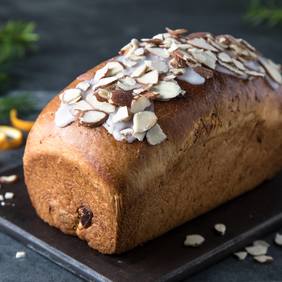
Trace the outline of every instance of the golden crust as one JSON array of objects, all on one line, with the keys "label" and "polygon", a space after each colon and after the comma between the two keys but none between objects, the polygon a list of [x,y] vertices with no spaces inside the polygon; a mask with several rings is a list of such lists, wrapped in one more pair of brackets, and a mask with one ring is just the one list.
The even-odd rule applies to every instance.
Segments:
[{"label": "golden crust", "polygon": [[[252,188],[278,171],[282,165],[282,137],[279,132],[282,128],[282,88],[274,93],[262,78],[246,81],[216,72],[214,76],[201,86],[193,86],[181,81],[181,86],[188,93],[183,97],[166,102],[155,102],[155,109],[159,124],[169,138],[158,146],[151,146],[144,142],[129,143],[116,141],[103,127],[89,128],[81,126],[76,122],[64,128],[55,127],[54,115],[59,105],[59,98],[55,97],[45,108],[39,116],[28,138],[24,159],[25,179],[32,202],[38,214],[43,220],[67,233],[77,235],[81,238],[87,240],[90,246],[104,253],[121,253],[158,236],[196,216]],[[79,224],[77,209],[81,206],[85,206],[93,212],[90,227],[84,228]],[[67,87],[73,87],[80,81],[91,77],[102,64],[80,76]]]}]

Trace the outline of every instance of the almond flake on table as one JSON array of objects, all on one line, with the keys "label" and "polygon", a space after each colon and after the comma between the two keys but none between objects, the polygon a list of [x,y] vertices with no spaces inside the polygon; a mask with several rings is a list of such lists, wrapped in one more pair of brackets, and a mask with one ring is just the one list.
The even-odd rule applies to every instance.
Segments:
[{"label": "almond flake on table", "polygon": [[267,242],[263,240],[257,240],[253,242],[253,244],[254,246],[259,245],[265,246],[265,247],[269,248],[270,246],[271,245]]},{"label": "almond flake on table", "polygon": [[17,251],[15,257],[17,259],[23,258],[26,257],[26,253],[23,251]]},{"label": "almond flake on table", "polygon": [[193,247],[197,247],[201,245],[205,242],[205,238],[202,236],[198,234],[194,234],[190,235],[187,235],[185,240],[184,243],[185,246]]},{"label": "almond flake on table", "polygon": [[12,192],[7,192],[4,194],[4,198],[7,200],[13,199],[14,197],[14,193]]},{"label": "almond flake on table", "polygon": [[282,234],[278,233],[276,233],[274,240],[275,244],[279,245],[277,246],[282,246]]},{"label": "almond flake on table", "polygon": [[267,255],[266,254],[268,250],[268,247],[263,245],[254,245],[252,246],[246,247],[245,249],[248,253],[249,254],[253,256]]},{"label": "almond flake on table", "polygon": [[18,175],[10,175],[6,176],[0,176],[0,184],[10,184],[15,183],[18,179],[19,178]]},{"label": "almond flake on table", "polygon": [[272,256],[260,255],[258,256],[254,256],[253,259],[258,262],[263,264],[264,263],[269,263],[273,261],[273,257]]},{"label": "almond flake on table", "polygon": [[0,196],[0,201],[4,201],[4,197],[1,193]]},{"label": "almond flake on table", "polygon": [[223,236],[224,234],[225,236],[226,230],[226,226],[224,224],[220,223],[216,224],[215,224],[214,228],[216,231],[218,233]]},{"label": "almond flake on table", "polygon": [[240,260],[245,260],[246,256],[247,258],[248,253],[244,251],[239,251],[241,252],[235,252],[234,255]]}]

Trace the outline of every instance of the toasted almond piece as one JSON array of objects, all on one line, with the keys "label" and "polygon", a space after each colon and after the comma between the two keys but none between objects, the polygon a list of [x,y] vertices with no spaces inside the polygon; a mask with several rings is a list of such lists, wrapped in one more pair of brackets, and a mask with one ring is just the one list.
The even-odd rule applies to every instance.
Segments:
[{"label": "toasted almond piece", "polygon": [[144,84],[156,84],[158,81],[158,71],[154,70],[146,73],[142,76],[138,78],[137,77],[137,82]]},{"label": "toasted almond piece", "polygon": [[217,58],[211,51],[204,51],[197,49],[191,49],[190,51],[193,57],[200,63],[212,69],[215,69]]},{"label": "toasted almond piece", "polygon": [[107,113],[111,113],[115,111],[115,106],[109,103],[105,102],[99,102],[96,97],[95,95],[89,94],[91,95],[87,95],[85,100],[96,110],[101,111]]},{"label": "toasted almond piece", "polygon": [[106,66],[108,69],[107,76],[113,76],[121,72],[125,68],[121,65],[122,64],[116,61],[111,61],[109,62],[108,62]]},{"label": "toasted almond piece", "polygon": [[220,61],[221,60],[223,62],[228,63],[232,62],[232,58],[226,53],[224,52],[222,52],[217,55]]},{"label": "toasted almond piece", "polygon": [[232,72],[242,77],[243,78],[247,78],[247,77],[246,73],[240,70],[236,67],[230,64],[229,64],[222,62],[219,61],[219,64],[227,69]]},{"label": "toasted almond piece", "polygon": [[119,107],[117,111],[113,117],[112,120],[115,123],[120,122],[128,119],[129,117],[129,115],[128,108],[125,106],[121,107]]},{"label": "toasted almond piece", "polygon": [[86,81],[82,81],[80,82],[76,85],[76,89],[77,88],[83,91],[87,91],[90,87],[91,86],[90,82]]},{"label": "toasted almond piece", "polygon": [[161,128],[157,123],[156,125],[152,127],[152,128],[147,131],[146,136],[147,140],[150,145],[156,145],[162,143],[167,137]]},{"label": "toasted almond piece", "polygon": [[159,60],[147,60],[146,59],[145,64],[151,69],[157,70],[160,73],[164,73],[168,72],[169,68],[167,63],[163,61]]},{"label": "toasted almond piece", "polygon": [[156,85],[153,89],[153,91],[158,93],[160,94],[159,99],[162,100],[168,100],[173,98],[177,96],[181,93],[181,89],[177,82],[175,81],[160,81],[160,83]]},{"label": "toasted almond piece", "polygon": [[278,246],[282,246],[282,234],[276,233],[274,241]]},{"label": "toasted almond piece", "polygon": [[71,110],[70,110],[72,114],[76,115],[77,113],[81,111],[85,111],[93,109],[86,101],[82,100],[76,103],[71,106]]},{"label": "toasted almond piece", "polygon": [[131,91],[117,90],[113,90],[111,96],[111,102],[116,105],[121,106],[125,106],[130,107],[131,103],[133,99],[133,96]]},{"label": "toasted almond piece", "polygon": [[282,84],[282,76],[281,74],[279,65],[276,64],[270,60],[260,56],[259,61],[263,67],[264,67],[267,72],[277,83]]},{"label": "toasted almond piece", "polygon": [[177,36],[182,35],[189,32],[187,31],[189,30],[182,28],[178,29],[174,29],[174,30],[167,27],[166,26],[166,31],[172,36]]},{"label": "toasted almond piece", "polygon": [[184,243],[185,246],[193,247],[197,247],[203,244],[205,240],[206,239],[202,236],[198,234],[194,234],[190,235],[187,235],[185,240]]},{"label": "toasted almond piece", "polygon": [[93,85],[92,89],[95,90],[100,87],[108,85],[116,81],[124,76],[123,73],[119,72],[121,73],[116,74],[118,75],[103,78],[98,81],[98,82]]},{"label": "toasted almond piece", "polygon": [[141,96],[137,96],[132,100],[131,105],[130,111],[133,113],[141,112],[145,110],[145,108],[149,107],[151,104],[150,100],[144,96],[143,95]]},{"label": "toasted almond piece", "polygon": [[211,45],[203,38],[193,38],[193,39],[186,41],[190,44],[198,48],[199,48],[212,51],[214,52],[218,52],[218,50]]},{"label": "toasted almond piece", "polygon": [[218,233],[223,236],[224,234],[225,236],[226,230],[226,226],[224,224],[220,223],[216,224],[215,224],[214,228],[216,231]]},{"label": "toasted almond piece", "polygon": [[17,182],[18,178],[19,179],[18,175],[10,175],[8,176],[0,176],[0,184],[12,184],[16,182]]},{"label": "toasted almond piece", "polygon": [[235,66],[239,69],[243,71],[247,70],[246,69],[243,64],[239,61],[233,58],[232,61]]},{"label": "toasted almond piece", "polygon": [[142,64],[135,69],[131,74],[131,77],[139,77],[144,74],[147,68],[146,64],[142,63],[144,64]]},{"label": "toasted almond piece", "polygon": [[111,97],[111,93],[110,91],[106,89],[101,88],[97,90],[97,92],[96,90],[94,94],[99,102],[104,102],[108,101]]},{"label": "toasted almond piece", "polygon": [[81,99],[81,91],[82,90],[78,89],[70,88],[72,89],[67,89],[63,92],[62,97],[62,102],[66,104],[71,104],[75,103]]},{"label": "toasted almond piece", "polygon": [[155,114],[155,113],[148,111],[142,111],[144,112],[139,112],[134,114],[133,119],[133,129],[135,133],[139,133],[147,131],[155,125],[157,121],[157,117]]},{"label": "toasted almond piece", "polygon": [[248,253],[244,251],[239,251],[241,252],[235,252],[234,255],[240,260],[245,260],[246,256],[247,258]]},{"label": "toasted almond piece", "polygon": [[205,83],[205,78],[201,76],[198,72],[195,72],[193,68],[187,68],[185,71],[185,73],[177,77],[181,80],[188,82],[189,84],[196,85],[201,85]]},{"label": "toasted almond piece", "polygon": [[256,256],[255,255],[254,260],[260,263],[269,263],[273,261],[273,257],[264,255],[258,255],[260,256]]},{"label": "toasted almond piece", "polygon": [[4,194],[4,198],[7,200],[10,200],[14,198],[14,193],[12,192],[7,192]]},{"label": "toasted almond piece", "polygon": [[163,58],[167,58],[169,57],[169,53],[166,49],[157,47],[146,47],[147,50],[152,54]]},{"label": "toasted almond piece", "polygon": [[245,249],[248,253],[249,254],[253,256],[266,255],[267,251],[268,251],[268,247],[267,246],[259,245],[255,245],[247,247]]},{"label": "toasted almond piece", "polygon": [[104,112],[94,110],[91,110],[83,112],[79,119],[80,124],[87,126],[98,126],[102,124],[107,118],[107,114]]}]

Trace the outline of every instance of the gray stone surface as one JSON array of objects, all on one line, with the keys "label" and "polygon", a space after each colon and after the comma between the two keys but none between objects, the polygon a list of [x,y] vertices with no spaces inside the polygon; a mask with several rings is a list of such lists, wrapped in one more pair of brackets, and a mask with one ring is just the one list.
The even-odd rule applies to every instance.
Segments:
[{"label": "gray stone surface", "polygon": [[[176,27],[187,27],[194,31],[206,30],[218,33],[229,33],[246,38],[268,56],[281,62],[281,53],[282,45],[280,29],[251,28],[240,20],[248,1],[241,0],[233,1],[216,0],[210,1],[200,0],[196,1],[178,0],[169,1],[161,0],[63,0],[57,1],[35,0],[24,1],[20,0],[0,0],[0,24],[9,19],[23,19],[36,21],[38,25],[38,30],[41,36],[40,47],[37,53],[17,65],[16,73],[17,89],[34,90],[46,90],[57,91],[62,88],[77,75],[113,54],[133,37],[146,37],[163,30],[165,26]],[[0,233],[0,281],[81,281],[63,269],[32,251],[28,250],[19,243],[5,235]],[[274,263],[267,265],[260,265],[249,258],[242,262],[230,257],[204,271],[193,276],[188,280],[193,282],[204,281],[212,282],[227,281],[282,281],[282,248],[272,246],[269,253],[274,256]],[[0,152],[0,170],[20,162],[23,150],[22,148],[8,153]],[[39,108],[56,92],[32,92],[38,103]],[[17,250],[24,250],[28,253],[26,259],[16,260],[14,257]],[[269,242],[273,240],[274,234],[267,236]],[[10,95],[18,95],[17,92]]]}]

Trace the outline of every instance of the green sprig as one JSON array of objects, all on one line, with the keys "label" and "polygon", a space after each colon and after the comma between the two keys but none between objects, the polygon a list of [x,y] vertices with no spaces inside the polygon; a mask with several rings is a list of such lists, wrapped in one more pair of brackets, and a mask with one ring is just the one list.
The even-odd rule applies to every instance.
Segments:
[{"label": "green sprig", "polygon": [[268,2],[264,4],[259,0],[253,0],[250,5],[244,17],[244,19],[253,25],[259,25],[264,23],[271,27],[276,26],[282,24],[282,7],[281,2],[277,1],[266,1]]}]

